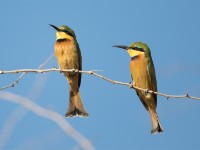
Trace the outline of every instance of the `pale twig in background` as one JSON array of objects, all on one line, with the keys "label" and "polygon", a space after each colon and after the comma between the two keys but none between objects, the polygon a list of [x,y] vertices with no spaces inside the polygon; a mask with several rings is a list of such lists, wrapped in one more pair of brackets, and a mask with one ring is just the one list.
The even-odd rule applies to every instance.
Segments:
[{"label": "pale twig in background", "polygon": [[52,53],[43,63],[39,65],[38,69],[42,69],[45,65],[49,63],[54,56],[54,53]]},{"label": "pale twig in background", "polygon": [[23,106],[29,110],[40,116],[48,119],[51,120],[59,126],[63,131],[77,142],[83,149],[88,150],[93,150],[95,149],[91,142],[82,135],[74,128],[59,114],[55,112],[42,107],[33,102],[29,99],[25,97],[21,96],[8,92],[0,92],[0,99],[4,99],[4,100],[19,104]]},{"label": "pale twig in background", "polygon": [[12,70],[6,71],[0,70],[0,74],[13,74],[22,72],[29,73],[45,73],[55,71],[64,72],[68,72],[81,73],[93,75],[98,77],[111,83],[116,84],[124,85],[129,87],[130,88],[139,90],[143,91],[147,93],[152,93],[168,98],[166,99],[173,98],[187,98],[191,99],[200,100],[200,98],[198,97],[188,95],[190,94],[178,95],[174,95],[166,94],[154,91],[147,89],[145,89],[137,87],[130,83],[127,83],[113,80],[96,73],[94,70],[88,71],[82,71],[75,69],[62,69],[52,68],[50,69],[39,70],[37,69],[28,69]]},{"label": "pale twig in background", "polygon": [[[8,142],[11,137],[14,130],[18,122],[26,115],[27,111],[27,109],[25,109],[21,106],[19,106],[19,107],[12,111],[9,116],[8,116],[4,122],[0,131],[0,149],[3,149]],[[42,90],[44,87],[46,76],[36,76],[36,78],[32,87],[29,93],[30,97],[32,100],[36,100],[39,95],[41,94]],[[53,52],[43,63],[39,65],[38,69],[41,69],[50,62],[54,55]],[[19,80],[23,78],[26,73],[22,73],[18,79],[13,83],[7,86],[6,87],[7,88],[12,87],[19,82]],[[5,88],[5,87],[3,88],[4,90]]]},{"label": "pale twig in background", "polygon": [[[0,88],[0,90],[2,90],[13,87],[17,84],[18,84],[21,79],[25,76],[26,72],[23,72],[14,82],[10,84]],[[45,61],[45,62],[40,65],[39,65],[38,69],[42,69],[43,67],[44,66],[53,58],[54,54],[53,52]]]},{"label": "pale twig in background", "polygon": [[[28,110],[23,107],[19,105],[16,109],[11,112],[5,120],[0,131],[0,149],[4,149],[5,146],[9,141],[16,126],[18,122],[20,122],[25,115],[27,114]],[[30,91],[29,97],[34,101],[35,100],[37,100],[37,98],[41,93],[44,87],[46,79],[46,76],[42,75],[43,76],[36,76],[36,78]]]}]

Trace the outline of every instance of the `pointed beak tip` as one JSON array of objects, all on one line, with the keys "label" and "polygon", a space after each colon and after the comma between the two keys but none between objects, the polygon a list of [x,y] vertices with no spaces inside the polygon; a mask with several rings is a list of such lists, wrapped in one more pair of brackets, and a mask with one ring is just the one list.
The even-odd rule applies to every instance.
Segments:
[{"label": "pointed beak tip", "polygon": [[121,48],[121,46],[119,45],[114,45],[111,47]]},{"label": "pointed beak tip", "polygon": [[51,24],[48,24],[56,30],[58,31],[61,30],[57,27]]},{"label": "pointed beak tip", "polygon": [[128,46],[120,45],[115,45],[111,47],[114,47],[119,48],[127,50],[128,48]]}]

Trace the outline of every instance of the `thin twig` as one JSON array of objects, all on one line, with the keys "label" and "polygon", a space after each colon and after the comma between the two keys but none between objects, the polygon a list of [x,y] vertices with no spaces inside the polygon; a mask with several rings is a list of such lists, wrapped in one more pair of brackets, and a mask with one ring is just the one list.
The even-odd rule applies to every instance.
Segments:
[{"label": "thin twig", "polygon": [[14,82],[10,84],[0,88],[0,90],[2,90],[12,87],[14,87],[19,81],[20,80],[23,78],[26,73],[24,71]]},{"label": "thin twig", "polygon": [[77,143],[79,143],[82,148],[86,150],[93,150],[95,149],[91,142],[86,138],[82,135],[74,128],[59,114],[55,112],[48,109],[42,107],[33,102],[29,99],[25,97],[8,92],[0,92],[0,99],[2,99],[15,103],[17,103],[23,106],[29,110],[33,112],[39,116],[46,118],[53,121],[55,123],[68,135],[74,139]]},{"label": "thin twig", "polygon": [[108,78],[96,73],[96,72],[92,70],[90,71],[82,71],[75,69],[61,69],[54,68],[50,69],[45,69],[41,70],[35,69],[26,69],[14,70],[10,70],[6,71],[0,70],[0,74],[13,74],[22,72],[29,73],[33,72],[36,73],[45,73],[53,71],[63,72],[67,72],[82,73],[86,74],[93,75],[109,82],[114,84],[118,84],[128,86],[130,88],[139,90],[143,91],[147,93],[152,93],[168,98],[166,99],[173,98],[187,98],[196,100],[200,100],[200,98],[198,97],[188,95],[190,94],[180,95],[174,95],[166,94],[154,91],[148,89],[144,89],[139,87],[137,87],[130,83],[127,83],[114,80]]},{"label": "thin twig", "polygon": [[49,69],[27,69],[11,70],[4,70],[6,71],[0,70],[0,74],[13,74],[22,73],[20,72],[25,73],[45,73],[54,71],[57,72],[67,72],[82,73],[89,74],[93,74],[94,71],[93,70],[91,71],[80,71],[76,69],[62,69],[53,68]]},{"label": "thin twig", "polygon": [[[147,93],[151,93],[159,95],[168,98],[166,99],[173,98],[187,98],[196,100],[200,100],[200,98],[198,97],[188,95],[190,94],[180,95],[174,95],[166,94],[150,90],[141,88],[138,87],[133,85],[134,84],[122,82],[118,81],[112,80],[108,78],[94,72],[92,72],[93,75],[98,77],[102,79],[112,83],[114,84],[118,84],[128,86],[130,88],[139,90],[143,91]],[[91,74],[91,71],[88,73]]]},{"label": "thin twig", "polygon": [[[0,90],[2,90],[13,87],[17,84],[18,84],[21,79],[25,76],[26,72],[23,72],[14,82],[10,84],[0,88]],[[46,66],[46,62],[47,63],[53,58],[54,54],[53,52],[47,59],[46,61],[45,59],[45,62],[39,65],[38,69],[42,69],[45,64]]]}]

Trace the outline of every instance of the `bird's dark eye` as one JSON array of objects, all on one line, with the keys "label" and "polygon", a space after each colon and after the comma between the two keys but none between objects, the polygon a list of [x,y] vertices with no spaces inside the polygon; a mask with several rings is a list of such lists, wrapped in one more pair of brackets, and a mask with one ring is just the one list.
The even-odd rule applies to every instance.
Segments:
[{"label": "bird's dark eye", "polygon": [[130,49],[138,51],[144,52],[144,49],[140,47],[129,47]]}]

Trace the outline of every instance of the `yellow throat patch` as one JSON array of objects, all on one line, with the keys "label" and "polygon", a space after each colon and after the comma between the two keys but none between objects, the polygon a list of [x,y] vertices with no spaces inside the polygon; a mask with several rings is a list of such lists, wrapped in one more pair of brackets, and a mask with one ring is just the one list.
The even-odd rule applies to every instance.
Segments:
[{"label": "yellow throat patch", "polygon": [[145,52],[142,52],[138,51],[130,49],[129,48],[128,53],[130,56],[130,57],[134,57],[139,55],[143,53]]},{"label": "yellow throat patch", "polygon": [[73,38],[73,37],[64,32],[57,32],[56,35],[56,40],[61,39],[65,39],[72,40]]}]

